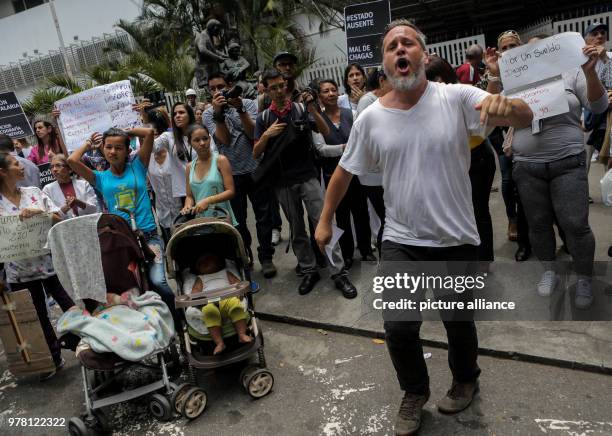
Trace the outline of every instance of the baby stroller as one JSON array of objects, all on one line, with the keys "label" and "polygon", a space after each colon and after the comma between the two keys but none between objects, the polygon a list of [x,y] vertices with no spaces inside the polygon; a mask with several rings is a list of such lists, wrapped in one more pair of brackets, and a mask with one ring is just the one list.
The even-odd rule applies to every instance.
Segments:
[{"label": "baby stroller", "polygon": [[[104,410],[109,406],[142,397],[148,397],[148,406],[152,415],[162,421],[169,421],[176,411],[192,418],[199,416],[204,410],[206,403],[206,394],[201,389],[191,385],[184,394],[180,410],[176,403],[177,385],[171,382],[168,373],[168,361],[172,361],[174,369],[181,367],[174,337],[174,329],[170,321],[165,348],[156,350],[139,361],[126,360],[113,352],[95,352],[73,333],[66,333],[60,340],[65,347],[77,351],[77,357],[80,362],[85,399],[85,413],[68,421],[68,429],[71,435],[86,435],[97,432],[104,433],[110,431],[110,424]],[[76,255],[72,250],[71,229],[83,224],[80,220],[97,220],[97,236],[99,241],[102,266],[107,295],[120,293],[124,290],[136,289],[140,291],[140,297],[148,289],[144,267],[145,262],[151,259],[152,254],[147,245],[136,235],[134,216],[132,216],[132,230],[125,220],[114,214],[98,214],[69,219],[58,224],[50,230],[49,239],[54,259]],[[147,375],[146,384],[139,383],[134,386],[128,375],[144,370]],[[87,311],[93,314],[100,302],[88,299],[83,299]],[[166,306],[154,295],[153,300],[167,310]],[[76,278],[67,277],[72,287]],[[53,232],[59,233],[52,237]]]},{"label": "baby stroller", "polygon": [[[259,329],[254,307],[252,295],[257,285],[251,280],[248,259],[241,236],[228,219],[221,218],[197,218],[175,226],[166,250],[166,268],[168,280],[174,279],[177,286],[176,308],[184,310],[185,316],[181,338],[181,346],[187,358],[192,383],[197,383],[196,376],[197,370],[210,370],[250,359],[252,355],[257,355],[257,363],[250,363],[241,372],[239,381],[247,393],[256,400],[270,393],[274,383],[273,375],[266,367],[263,335]],[[242,304],[248,316],[247,327],[253,339],[250,343],[235,343],[221,354],[212,355],[212,338],[206,331],[198,330],[190,321],[187,309],[221,301],[231,297],[243,297]],[[182,272],[188,269],[196,258],[205,252],[211,252],[232,262],[241,282],[230,285],[197,293],[187,293],[182,290],[185,282]],[[231,341],[237,334],[229,320],[225,320],[222,328],[224,340]],[[202,322],[200,327],[206,328]]]}]

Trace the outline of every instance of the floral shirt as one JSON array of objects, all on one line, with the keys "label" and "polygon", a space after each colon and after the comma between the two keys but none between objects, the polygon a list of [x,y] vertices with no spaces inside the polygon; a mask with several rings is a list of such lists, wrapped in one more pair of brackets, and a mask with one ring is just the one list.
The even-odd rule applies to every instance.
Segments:
[{"label": "floral shirt", "polygon": [[[6,263],[5,268],[8,283],[18,283],[44,279],[55,275],[50,254],[45,255]],[[0,216],[18,215],[20,211],[26,208],[33,208],[40,209],[46,212],[51,212],[58,213],[59,209],[48,196],[41,191],[38,187],[20,187],[21,197],[19,207],[0,194]]]}]

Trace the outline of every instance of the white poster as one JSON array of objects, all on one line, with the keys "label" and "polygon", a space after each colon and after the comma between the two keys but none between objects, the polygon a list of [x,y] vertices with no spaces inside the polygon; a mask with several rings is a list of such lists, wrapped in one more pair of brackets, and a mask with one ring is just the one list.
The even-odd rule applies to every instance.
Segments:
[{"label": "white poster", "polygon": [[586,44],[582,36],[575,32],[566,32],[528,44],[523,45],[507,51],[502,54],[499,62],[501,79],[505,90],[510,90],[557,76],[584,64],[589,58],[582,53],[582,49]]},{"label": "white poster", "polygon": [[63,133],[65,142],[69,152],[71,152],[82,145],[94,132],[103,132],[111,127],[126,128],[140,127],[141,123],[138,113],[132,110],[132,106],[135,102],[129,79],[96,87],[67,97],[56,102],[56,106],[60,111],[59,123]]},{"label": "white poster", "polygon": [[527,88],[514,90],[506,96],[510,98],[518,98],[524,100],[530,107],[533,112],[535,120],[551,117],[568,112],[569,108],[568,102],[565,96],[565,90],[564,81],[560,75],[551,79],[531,85]]},{"label": "white poster", "polygon": [[48,232],[52,225],[52,221],[51,214],[40,214],[31,218],[20,220],[18,215],[4,216],[0,216],[0,262],[6,262],[29,258],[50,253],[49,249],[44,248],[46,244]]}]

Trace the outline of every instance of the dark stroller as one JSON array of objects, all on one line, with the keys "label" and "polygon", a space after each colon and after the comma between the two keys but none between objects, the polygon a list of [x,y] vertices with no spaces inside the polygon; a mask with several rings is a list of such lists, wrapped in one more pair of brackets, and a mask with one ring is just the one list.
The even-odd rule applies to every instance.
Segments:
[{"label": "dark stroller", "polygon": [[[176,308],[184,310],[186,315],[188,308],[214,303],[226,298],[235,297],[246,299],[247,325],[253,339],[250,343],[242,344],[235,341],[234,347],[229,347],[224,353],[212,355],[211,338],[209,334],[196,331],[185,319],[181,339],[182,347],[186,355],[191,375],[192,383],[196,383],[196,371],[214,369],[250,359],[252,355],[257,355],[257,362],[246,365],[240,376],[240,383],[252,398],[261,398],[270,392],[274,383],[273,374],[267,369],[263,347],[264,343],[262,332],[259,330],[252,297],[254,283],[250,276],[249,261],[240,234],[227,220],[220,218],[196,218],[175,227],[166,249],[166,264],[167,278],[176,280],[177,287]],[[183,293],[184,278],[182,274],[205,249],[233,262],[239,275],[240,282],[227,286],[198,293]],[[230,340],[236,333],[230,321],[223,325],[223,337]]]},{"label": "dark stroller", "polygon": [[[86,412],[79,417],[69,419],[68,428],[71,435],[86,435],[92,432],[110,432],[109,421],[104,411],[108,406],[147,396],[149,409],[153,416],[160,420],[165,421],[172,419],[175,411],[189,418],[195,418],[202,413],[206,405],[206,395],[203,390],[190,384],[177,401],[178,386],[170,381],[168,373],[168,362],[172,361],[172,368],[180,369],[180,362],[175,340],[171,340],[169,345],[164,349],[149,355],[139,362],[128,361],[111,352],[98,353],[87,347],[75,346],[80,338],[69,332],[60,339],[66,347],[78,350],[77,357],[81,364]],[[152,253],[122,217],[111,214],[101,214],[97,224],[98,236],[100,242],[102,265],[107,292],[116,294],[136,287],[142,293],[148,289],[144,272],[144,264]],[[153,376],[143,385],[125,387],[126,374],[142,368]],[[98,304],[97,301],[84,299],[86,309],[92,313]],[[54,252],[53,256],[71,256],[69,252]],[[72,221],[82,218],[74,218],[58,224],[63,226],[70,225]]]}]

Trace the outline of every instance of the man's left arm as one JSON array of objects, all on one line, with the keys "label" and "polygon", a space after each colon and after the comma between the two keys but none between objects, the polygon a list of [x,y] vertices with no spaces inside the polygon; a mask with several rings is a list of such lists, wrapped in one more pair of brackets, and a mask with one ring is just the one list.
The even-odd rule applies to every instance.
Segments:
[{"label": "man's left arm", "polygon": [[[468,119],[474,122],[478,121],[478,114],[473,113],[473,110],[480,111],[479,121],[482,128],[485,124],[490,127],[501,126],[511,126],[517,128],[522,128],[530,126],[533,119],[533,113],[527,104],[521,99],[508,98],[500,94],[490,94],[478,88],[470,86],[460,85],[461,98],[465,109],[468,113]],[[476,130],[473,124],[471,130]]]},{"label": "man's left arm", "polygon": [[257,106],[254,100],[244,99],[240,99],[242,109],[237,109],[242,123],[243,129],[247,137],[251,140],[255,139],[254,138],[255,121],[257,116]]}]

